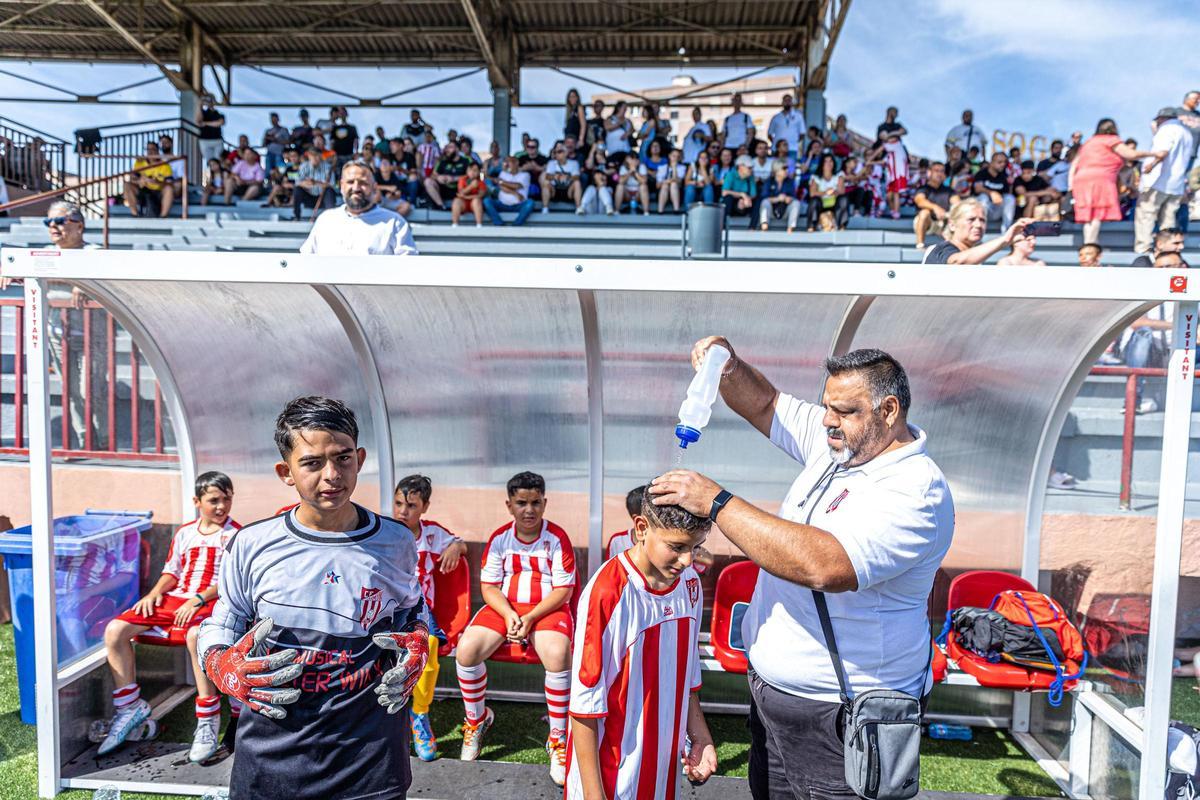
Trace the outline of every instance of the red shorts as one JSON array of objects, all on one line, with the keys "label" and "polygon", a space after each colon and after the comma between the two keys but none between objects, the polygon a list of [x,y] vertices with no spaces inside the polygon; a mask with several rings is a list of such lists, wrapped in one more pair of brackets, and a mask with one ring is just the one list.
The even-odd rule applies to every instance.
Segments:
[{"label": "red shorts", "polygon": [[[163,601],[150,616],[142,616],[131,609],[119,615],[117,619],[132,624],[153,627],[170,627],[175,625],[175,614],[183,604],[189,602],[194,597],[181,597],[173,595],[163,595]],[[200,624],[204,619],[211,615],[215,604],[214,599],[198,609],[186,627],[190,628]]]},{"label": "red shorts", "polygon": [[[568,603],[550,612],[533,623],[531,632],[545,631],[561,633],[569,638],[572,636],[574,626]],[[486,628],[502,635],[506,635],[507,629],[502,616],[488,605],[484,605],[474,616],[467,627],[478,626]],[[518,614],[523,615],[534,609],[536,604],[512,603],[511,605]]]},{"label": "red shorts", "polygon": [[899,193],[904,191],[907,189],[908,183],[907,177],[900,177],[887,183],[886,191],[889,193]]}]

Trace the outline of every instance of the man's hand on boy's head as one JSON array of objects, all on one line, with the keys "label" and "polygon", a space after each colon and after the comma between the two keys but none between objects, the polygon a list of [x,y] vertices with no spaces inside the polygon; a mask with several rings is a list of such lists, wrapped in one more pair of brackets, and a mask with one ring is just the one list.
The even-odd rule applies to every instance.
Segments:
[{"label": "man's hand on boy's head", "polygon": [[294,662],[298,652],[293,648],[270,653],[265,653],[266,641],[273,627],[273,620],[265,617],[230,647],[211,647],[202,657],[204,672],[222,693],[241,700],[251,710],[271,718],[280,719],[286,717],[286,710],[280,706],[296,702],[300,695],[299,688],[275,688],[294,681],[303,672],[303,666]]},{"label": "man's hand on boy's head", "polygon": [[651,483],[648,490],[652,496],[654,505],[676,505],[695,515],[707,518],[714,500],[721,490],[720,486],[710,479],[698,473],[688,470],[672,470],[655,478]]}]

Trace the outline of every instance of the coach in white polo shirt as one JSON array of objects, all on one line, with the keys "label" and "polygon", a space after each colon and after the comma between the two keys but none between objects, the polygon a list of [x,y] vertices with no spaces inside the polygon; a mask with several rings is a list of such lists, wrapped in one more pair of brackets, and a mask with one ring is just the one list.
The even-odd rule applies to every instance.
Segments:
[{"label": "coach in white polo shirt", "polygon": [[[657,478],[651,490],[662,504],[678,504],[694,514],[708,514],[728,538],[762,568],[742,629],[750,663],[752,745],[749,768],[751,789],[756,800],[821,797],[856,797],[845,781],[839,719],[838,684],[815,605],[813,590],[825,592],[833,628],[853,696],[868,689],[886,688],[922,697],[931,689],[927,601],[936,571],[951,543],[954,524],[953,503],[944,476],[926,452],[926,434],[906,421],[911,392],[902,365],[880,350],[859,350],[827,360],[823,405],[815,405],[780,392],[757,370],[733,355],[720,385],[725,403],[804,467],[776,516],[752,506],[698,473],[676,470]],[[732,349],[724,338],[711,337],[698,342],[691,354],[695,365],[713,343]]]},{"label": "coach in white polo shirt", "polygon": [[408,222],[400,214],[377,205],[378,192],[372,169],[363,163],[351,162],[343,166],[338,186],[345,203],[341,206],[322,213],[315,222],[307,239],[300,248],[300,253],[324,255],[418,255]]}]

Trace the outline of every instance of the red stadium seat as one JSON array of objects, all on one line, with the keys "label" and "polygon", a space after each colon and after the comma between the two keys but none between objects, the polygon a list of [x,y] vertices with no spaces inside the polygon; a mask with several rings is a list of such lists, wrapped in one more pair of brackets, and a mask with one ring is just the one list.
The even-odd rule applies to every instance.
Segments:
[{"label": "red stadium seat", "polygon": [[462,557],[455,569],[448,573],[443,573],[438,570],[433,571],[435,603],[432,613],[439,626],[446,635],[448,641],[439,647],[439,654],[443,656],[449,655],[457,644],[471,617],[470,608],[470,566],[467,558]]},{"label": "red stadium seat", "polygon": [[948,663],[947,656],[940,647],[938,647],[935,640],[933,643],[933,653],[931,663],[932,676],[935,683],[940,683],[945,681],[948,673]]},{"label": "red stadium seat", "polygon": [[172,626],[168,627],[154,627],[133,638],[137,643],[167,646],[186,646],[187,627]]},{"label": "red stadium seat", "polygon": [[[1020,691],[1049,690],[1057,678],[1054,672],[1032,669],[1012,663],[994,663],[958,646],[954,631],[950,630],[947,637],[946,654],[965,672],[973,676],[982,686]],[[949,611],[962,607],[974,607],[989,608],[997,594],[1008,589],[1036,592],[1036,588],[1022,578],[1005,572],[978,570],[963,573],[955,577],[950,584],[948,596]],[[1077,682],[1068,680],[1062,688],[1069,690]],[[1077,670],[1077,665],[1072,665],[1068,672]]]},{"label": "red stadium seat", "polygon": [[746,560],[729,564],[721,572],[718,578],[713,602],[711,624],[711,642],[715,657],[725,671],[743,674],[747,673],[748,661],[740,639],[740,613],[749,602],[757,581],[759,569],[753,562]]}]

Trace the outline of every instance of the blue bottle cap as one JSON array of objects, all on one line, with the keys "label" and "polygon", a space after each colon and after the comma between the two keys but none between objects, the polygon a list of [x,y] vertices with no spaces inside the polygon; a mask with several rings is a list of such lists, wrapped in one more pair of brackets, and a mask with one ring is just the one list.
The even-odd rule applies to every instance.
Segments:
[{"label": "blue bottle cap", "polygon": [[675,434],[679,440],[681,448],[686,449],[690,443],[695,443],[701,438],[701,431],[682,424],[676,426]]}]

